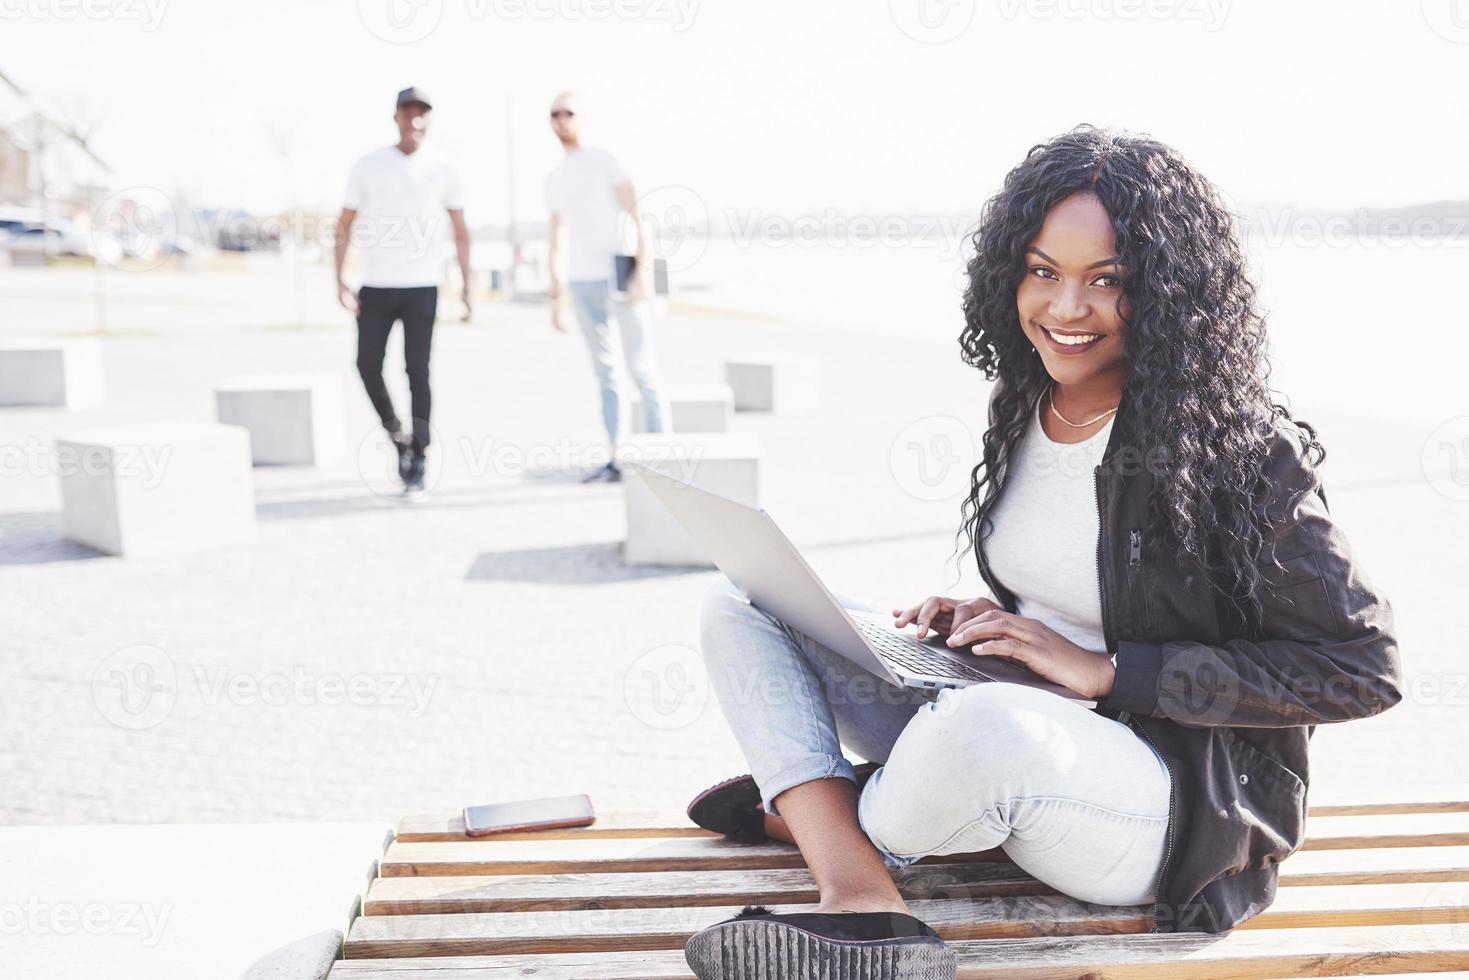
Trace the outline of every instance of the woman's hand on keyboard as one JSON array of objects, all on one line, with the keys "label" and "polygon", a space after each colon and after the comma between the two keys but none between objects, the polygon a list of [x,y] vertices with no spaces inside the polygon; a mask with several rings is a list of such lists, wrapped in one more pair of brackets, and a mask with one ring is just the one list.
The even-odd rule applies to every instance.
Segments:
[{"label": "woman's hand on keyboard", "polygon": [[1084,649],[1038,620],[1027,618],[997,608],[982,612],[967,621],[961,619],[948,637],[947,644],[954,648],[975,644],[971,652],[978,655],[998,656],[1014,660],[1047,679],[1088,697],[1101,697],[1111,693],[1115,671],[1108,656]]},{"label": "woman's hand on keyboard", "polygon": [[926,638],[930,630],[939,635],[948,635],[956,622],[961,624],[989,610],[1003,611],[1002,607],[986,597],[962,600],[939,596],[930,596],[918,605],[907,609],[894,609],[895,627],[900,629],[911,623],[916,624],[918,639]]}]

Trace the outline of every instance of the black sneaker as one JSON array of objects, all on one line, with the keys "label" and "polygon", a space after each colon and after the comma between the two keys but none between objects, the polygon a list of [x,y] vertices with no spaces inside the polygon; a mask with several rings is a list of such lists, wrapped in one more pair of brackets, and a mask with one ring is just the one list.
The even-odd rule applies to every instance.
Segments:
[{"label": "black sneaker", "polygon": [[425,491],[425,477],[426,459],[424,455],[412,454],[404,474],[405,494],[412,495],[422,495]]},{"label": "black sneaker", "polygon": [[686,961],[700,980],[778,980],[816,978],[827,980],[954,980],[957,965],[952,951],[931,927],[909,914],[892,912],[798,913],[779,914],[759,905],[746,907],[734,917],[701,930],[689,939],[685,948]]},{"label": "black sneaker", "polygon": [[609,461],[600,468],[582,479],[581,483],[602,482],[617,482],[621,480],[621,471],[614,461]]},{"label": "black sneaker", "polygon": [[[748,843],[762,843],[770,840],[764,829],[765,812],[758,787],[751,775],[747,774],[719,782],[698,794],[687,807],[687,816],[696,825],[722,834],[732,840]],[[854,767],[859,791],[880,765],[869,762]]]},{"label": "black sneaker", "polygon": [[412,437],[406,433],[399,432],[391,434],[391,440],[397,453],[398,463],[397,468],[399,479],[406,483],[408,479],[410,466],[413,457],[412,446]]}]

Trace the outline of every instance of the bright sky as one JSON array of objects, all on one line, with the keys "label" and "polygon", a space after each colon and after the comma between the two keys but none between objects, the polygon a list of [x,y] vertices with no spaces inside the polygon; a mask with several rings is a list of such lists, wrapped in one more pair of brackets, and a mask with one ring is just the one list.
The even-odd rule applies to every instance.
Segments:
[{"label": "bright sky", "polygon": [[[544,118],[553,92],[568,87],[584,92],[588,139],[619,153],[642,191],[670,184],[689,188],[715,213],[732,208],[791,214],[829,206],[854,212],[973,211],[1030,145],[1081,120],[1145,130],[1177,146],[1237,200],[1349,206],[1465,197],[1469,94],[1469,22],[1458,0],[1291,0],[858,0],[267,0],[0,0],[0,69],[52,104],[100,122],[94,145],[114,164],[120,183],[189,191],[197,204],[276,208],[291,202],[334,210],[354,157],[395,138],[390,117],[395,90],[416,83],[437,100],[431,139],[452,154],[464,178],[471,223],[504,220],[507,112],[513,107],[519,217],[540,218],[542,176],[560,154]],[[288,155],[277,152],[272,133],[289,143]]]}]

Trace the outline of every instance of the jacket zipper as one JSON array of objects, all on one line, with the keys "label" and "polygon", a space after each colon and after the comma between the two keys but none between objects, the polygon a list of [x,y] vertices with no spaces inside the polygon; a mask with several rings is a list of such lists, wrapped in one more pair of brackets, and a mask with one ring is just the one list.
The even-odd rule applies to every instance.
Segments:
[{"label": "jacket zipper", "polygon": [[1151,632],[1153,628],[1150,604],[1141,572],[1142,531],[1138,527],[1129,530],[1129,574],[1133,593],[1141,607],[1143,621],[1146,629]]},{"label": "jacket zipper", "polygon": [[[1122,712],[1126,724],[1145,739],[1163,762],[1169,779],[1169,814],[1166,827],[1165,854],[1155,881],[1155,901],[1153,905],[1154,926],[1149,933],[1161,933],[1158,924],[1162,899],[1161,886],[1173,848],[1173,817],[1175,801],[1173,770],[1164,755],[1141,725],[1135,723],[1129,712]],[[1098,510],[1099,529],[1096,557],[1104,636],[1109,650],[1115,646],[1109,618],[1107,614],[1108,607],[1102,561],[1102,544],[1105,539],[1105,514],[1101,505],[1101,466],[1094,467],[1094,494]],[[1140,562],[1141,531],[1134,529],[1131,533],[1129,563]]]},{"label": "jacket zipper", "polygon": [[1105,579],[1103,573],[1102,550],[1105,537],[1105,517],[1101,504],[1101,465],[1094,467],[1094,496],[1098,511],[1099,531],[1096,550],[1096,568],[1099,582],[1104,640],[1109,650],[1116,646],[1109,618],[1107,614],[1108,606]]},{"label": "jacket zipper", "polygon": [[1170,858],[1173,845],[1173,821],[1172,817],[1174,806],[1173,771],[1166,758],[1143,728],[1139,725],[1135,725],[1129,717],[1129,726],[1142,735],[1163,761],[1169,780],[1169,817],[1166,827],[1165,855],[1159,869],[1155,884],[1155,900],[1153,908],[1155,924],[1150,933],[1157,933],[1161,931],[1158,926],[1159,916],[1162,900],[1161,888],[1164,875]]}]

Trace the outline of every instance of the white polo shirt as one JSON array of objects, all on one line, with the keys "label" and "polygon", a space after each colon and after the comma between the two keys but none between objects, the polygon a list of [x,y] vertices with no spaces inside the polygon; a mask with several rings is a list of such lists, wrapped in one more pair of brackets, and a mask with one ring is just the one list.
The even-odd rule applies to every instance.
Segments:
[{"label": "white polo shirt", "polygon": [[426,146],[406,155],[394,145],[370,152],[356,162],[350,174],[344,206],[359,213],[352,232],[352,244],[362,248],[365,261],[363,285],[375,287],[399,287],[438,286],[443,278],[445,237],[450,223],[446,211],[463,209],[460,186],[457,176],[444,159]]},{"label": "white polo shirt", "polygon": [[569,251],[568,262],[568,281],[607,281],[615,275],[614,255],[622,251],[624,244],[621,220],[622,212],[616,197],[616,188],[629,179],[616,157],[606,150],[592,147],[581,147],[566,154],[563,160],[548,175],[545,185],[545,197],[550,211],[558,215],[566,230]]}]

